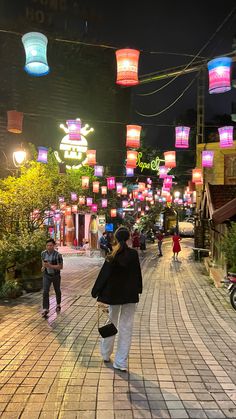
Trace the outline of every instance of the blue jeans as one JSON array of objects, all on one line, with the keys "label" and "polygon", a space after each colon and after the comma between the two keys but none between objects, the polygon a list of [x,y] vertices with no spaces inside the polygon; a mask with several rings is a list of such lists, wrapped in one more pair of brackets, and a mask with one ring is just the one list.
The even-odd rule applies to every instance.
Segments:
[{"label": "blue jeans", "polygon": [[61,281],[61,277],[56,275],[50,275],[45,272],[44,271],[43,278],[43,309],[48,310],[49,310],[49,293],[51,285],[52,283],[56,294],[56,297],[57,305],[60,305],[61,301],[61,291],[60,287]]}]

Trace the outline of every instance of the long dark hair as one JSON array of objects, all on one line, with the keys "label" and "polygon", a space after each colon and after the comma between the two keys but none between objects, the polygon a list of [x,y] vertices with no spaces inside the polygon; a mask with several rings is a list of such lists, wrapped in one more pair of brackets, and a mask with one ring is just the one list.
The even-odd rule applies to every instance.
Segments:
[{"label": "long dark hair", "polygon": [[114,238],[114,245],[112,249],[112,252],[107,255],[106,260],[111,262],[118,254],[123,252],[123,250],[127,247],[126,242],[129,238],[129,231],[126,227],[122,226],[121,226],[115,231]]}]

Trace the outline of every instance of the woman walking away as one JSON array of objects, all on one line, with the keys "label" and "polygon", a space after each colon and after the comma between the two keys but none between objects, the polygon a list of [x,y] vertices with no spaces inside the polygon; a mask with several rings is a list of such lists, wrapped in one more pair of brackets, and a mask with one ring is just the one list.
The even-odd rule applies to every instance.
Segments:
[{"label": "woman walking away", "polygon": [[180,242],[181,238],[177,233],[178,232],[175,232],[172,238],[173,246],[173,256],[174,260],[178,261],[178,255],[181,250]]},{"label": "woman walking away", "polygon": [[[109,319],[118,329],[118,335],[117,347],[113,367],[122,371],[126,371],[129,352],[131,344],[134,317],[136,304],[139,300],[139,296],[142,292],[142,277],[138,254],[136,250],[128,247],[127,242],[130,236],[129,230],[125,227],[121,226],[116,231],[114,236],[117,243],[113,247],[113,251],[108,255],[103,265],[92,290],[91,294],[97,301],[109,305]],[[104,338],[101,339],[101,354],[104,362],[109,362],[114,346],[115,336]]]},{"label": "woman walking away", "polygon": [[140,236],[140,245],[141,255],[144,256],[145,252],[144,252],[146,249],[146,237],[143,230],[142,229]]},{"label": "woman walking away", "polygon": [[132,247],[138,249],[140,246],[140,236],[138,230],[139,229],[135,229],[135,230],[132,235]]}]

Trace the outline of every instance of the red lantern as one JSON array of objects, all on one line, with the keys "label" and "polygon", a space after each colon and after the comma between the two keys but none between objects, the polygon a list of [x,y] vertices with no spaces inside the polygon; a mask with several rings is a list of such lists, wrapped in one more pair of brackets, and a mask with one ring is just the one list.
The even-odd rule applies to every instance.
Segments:
[{"label": "red lantern", "polygon": [[194,169],[192,169],[192,182],[196,184],[200,184],[199,185],[203,183],[202,169],[196,168]]},{"label": "red lantern", "polygon": [[140,146],[140,138],[141,128],[143,127],[136,125],[127,125],[126,143],[126,147],[135,148],[139,148]]},{"label": "red lantern", "polygon": [[7,112],[8,121],[7,130],[10,132],[14,133],[18,133],[18,134],[22,132],[23,117],[23,113],[15,110],[12,110]]},{"label": "red lantern", "polygon": [[136,165],[138,153],[137,151],[130,150],[128,151],[127,152],[127,156],[126,167],[132,168],[136,168]]},{"label": "red lantern", "polygon": [[176,167],[176,152],[174,151],[166,151],[168,152],[164,152],[165,163],[165,167],[172,168]]},{"label": "red lantern", "polygon": [[107,180],[107,186],[109,190],[111,190],[115,189],[115,177],[108,177]]},{"label": "red lantern", "polygon": [[86,154],[87,156],[87,165],[92,166],[96,165],[96,150],[87,150]]},{"label": "red lantern", "polygon": [[117,78],[116,83],[121,85],[130,86],[136,85],[139,83],[138,76],[138,64],[140,52],[138,50],[128,49],[122,49],[116,51],[117,67]]},{"label": "red lantern", "polygon": [[111,209],[110,214],[112,218],[113,218],[117,216],[117,210],[115,209]]},{"label": "red lantern", "polygon": [[107,186],[101,186],[101,193],[102,195],[106,195],[107,193]]},{"label": "red lantern", "polygon": [[82,176],[82,189],[88,189],[89,187],[89,177],[87,176]]},{"label": "red lantern", "polygon": [[145,191],[146,186],[144,182],[139,182],[138,185],[138,191],[140,192]]},{"label": "red lantern", "polygon": [[99,193],[99,181],[94,181],[93,184],[93,193]]}]

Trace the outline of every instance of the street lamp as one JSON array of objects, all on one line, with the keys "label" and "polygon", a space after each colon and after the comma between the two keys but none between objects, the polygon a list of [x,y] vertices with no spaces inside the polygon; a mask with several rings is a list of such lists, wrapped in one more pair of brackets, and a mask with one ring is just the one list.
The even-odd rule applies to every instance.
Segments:
[{"label": "street lamp", "polygon": [[26,160],[26,151],[23,149],[19,149],[14,152],[13,153],[13,162],[15,166],[16,167],[20,167]]}]

